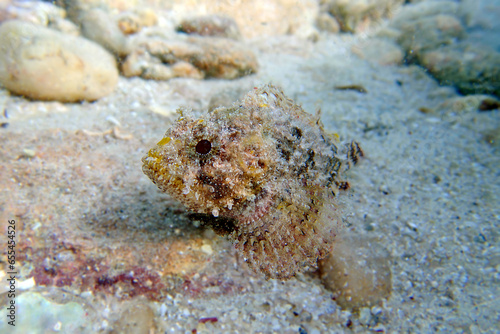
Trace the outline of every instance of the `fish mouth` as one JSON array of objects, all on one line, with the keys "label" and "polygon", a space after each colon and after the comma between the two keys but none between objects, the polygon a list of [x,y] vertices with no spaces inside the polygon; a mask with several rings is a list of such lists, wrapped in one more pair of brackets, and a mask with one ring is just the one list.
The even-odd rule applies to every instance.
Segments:
[{"label": "fish mouth", "polygon": [[150,150],[142,159],[143,166],[142,167],[143,173],[147,176],[156,184],[161,188],[159,183],[166,185],[170,182],[170,178],[167,166],[168,166],[168,163],[165,163],[164,157],[160,154],[159,150],[155,147]]}]

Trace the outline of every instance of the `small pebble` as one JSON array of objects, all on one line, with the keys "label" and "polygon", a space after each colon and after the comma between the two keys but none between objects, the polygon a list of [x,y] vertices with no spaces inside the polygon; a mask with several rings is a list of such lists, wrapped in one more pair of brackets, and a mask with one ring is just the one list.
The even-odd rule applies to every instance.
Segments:
[{"label": "small pebble", "polygon": [[22,157],[27,158],[31,158],[35,157],[36,153],[36,151],[32,149],[28,149],[27,148],[23,149]]},{"label": "small pebble", "polygon": [[211,255],[213,252],[213,250],[211,246],[207,244],[205,244],[201,246],[201,250],[205,253],[209,255]]}]

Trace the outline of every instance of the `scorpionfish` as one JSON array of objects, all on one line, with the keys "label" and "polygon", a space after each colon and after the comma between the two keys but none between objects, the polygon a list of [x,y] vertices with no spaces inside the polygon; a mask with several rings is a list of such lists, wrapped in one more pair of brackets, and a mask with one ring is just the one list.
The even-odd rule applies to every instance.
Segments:
[{"label": "scorpionfish", "polygon": [[338,228],[342,223],[341,206],[337,199],[339,191],[348,187],[348,183],[339,180],[340,174],[363,154],[357,143],[351,142],[344,147],[348,157],[342,160],[332,137],[326,134],[317,116],[310,115],[286,96],[281,89],[271,85],[265,85],[250,92],[239,102],[230,107],[221,107],[205,113],[197,119],[189,110],[178,110],[181,116],[158,143],[143,158],[143,172],[163,191],[182,202],[198,219],[211,224],[215,231],[227,234],[234,243],[236,250],[252,269],[264,273],[267,278],[287,279],[302,271],[316,267],[317,261],[328,254]]}]

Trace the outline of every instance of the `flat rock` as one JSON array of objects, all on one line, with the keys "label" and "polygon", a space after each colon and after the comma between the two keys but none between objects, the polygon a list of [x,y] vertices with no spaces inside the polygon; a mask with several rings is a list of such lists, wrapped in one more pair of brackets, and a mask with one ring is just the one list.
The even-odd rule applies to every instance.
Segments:
[{"label": "flat rock", "polygon": [[118,82],[118,73],[115,60],[108,52],[98,45],[81,37],[66,35],[60,32],[22,21],[13,20],[3,23],[0,27],[0,83],[11,92],[33,99],[48,100],[55,100],[63,102],[73,102],[83,100],[96,100],[111,93]]}]

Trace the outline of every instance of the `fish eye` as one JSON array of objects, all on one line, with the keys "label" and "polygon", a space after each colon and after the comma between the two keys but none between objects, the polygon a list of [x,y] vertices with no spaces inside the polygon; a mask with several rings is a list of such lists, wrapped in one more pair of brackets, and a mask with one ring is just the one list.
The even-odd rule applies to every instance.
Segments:
[{"label": "fish eye", "polygon": [[212,146],[211,142],[205,139],[203,139],[198,142],[195,148],[196,152],[203,155],[208,154],[211,150]]}]

